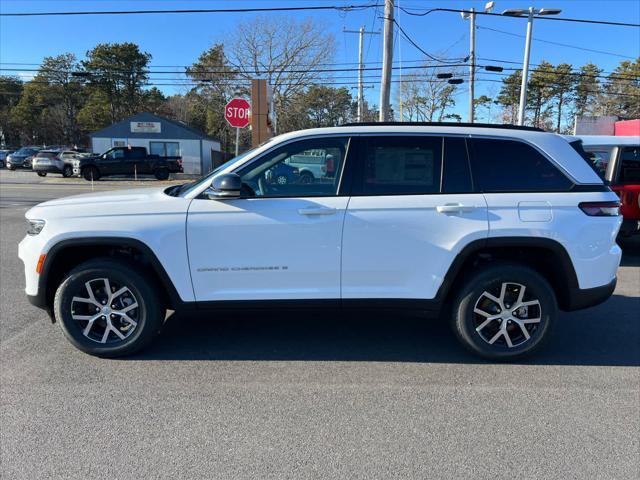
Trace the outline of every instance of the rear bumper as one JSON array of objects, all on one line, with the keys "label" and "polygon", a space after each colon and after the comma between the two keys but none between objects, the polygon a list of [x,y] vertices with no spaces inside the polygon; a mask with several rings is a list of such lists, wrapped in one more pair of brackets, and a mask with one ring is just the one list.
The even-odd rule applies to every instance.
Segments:
[{"label": "rear bumper", "polygon": [[570,288],[568,294],[568,301],[565,310],[568,311],[573,311],[588,308],[605,302],[614,292],[617,282],[617,278],[615,278],[608,284],[593,288],[586,289]]},{"label": "rear bumper", "polygon": [[53,165],[39,165],[37,164],[32,167],[32,170],[37,172],[58,173],[62,173],[62,172],[57,166]]}]

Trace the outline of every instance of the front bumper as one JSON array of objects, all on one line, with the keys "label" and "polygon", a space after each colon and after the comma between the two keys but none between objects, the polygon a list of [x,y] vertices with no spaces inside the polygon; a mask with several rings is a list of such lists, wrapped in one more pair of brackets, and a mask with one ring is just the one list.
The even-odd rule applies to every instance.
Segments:
[{"label": "front bumper", "polygon": [[31,168],[31,164],[25,161],[21,161],[14,160],[10,161],[6,161],[6,166],[9,168]]}]

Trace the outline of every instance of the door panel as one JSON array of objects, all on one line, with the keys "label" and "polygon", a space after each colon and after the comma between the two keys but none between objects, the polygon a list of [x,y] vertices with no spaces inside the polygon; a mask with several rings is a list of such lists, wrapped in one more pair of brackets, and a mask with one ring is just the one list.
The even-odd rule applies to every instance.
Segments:
[{"label": "door panel", "polygon": [[433,195],[405,195],[364,197],[352,197],[346,212],[343,239],[342,276],[342,298],[392,298],[433,299],[450,265],[464,246],[474,240],[486,238],[488,234],[488,223],[486,202],[481,194],[458,194],[452,195],[437,194]]},{"label": "door panel", "polygon": [[187,239],[194,293],[197,301],[287,299],[311,299],[340,298],[340,254],[341,234],[348,197],[317,197],[313,198],[255,198],[228,200],[216,200],[194,199],[190,206],[187,222]]}]

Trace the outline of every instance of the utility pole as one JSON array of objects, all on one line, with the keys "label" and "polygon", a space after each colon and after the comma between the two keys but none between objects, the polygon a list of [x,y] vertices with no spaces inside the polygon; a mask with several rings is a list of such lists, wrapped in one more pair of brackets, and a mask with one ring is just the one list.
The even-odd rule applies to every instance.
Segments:
[{"label": "utility pole", "polygon": [[393,46],[394,0],[385,0],[384,23],[383,48],[383,61],[381,82],[380,95],[380,102],[379,121],[383,122],[390,120],[390,96],[391,76],[393,57]]},{"label": "utility pole", "polygon": [[469,57],[470,67],[469,100],[469,123],[474,123],[475,116],[474,111],[475,107],[474,103],[475,73],[475,32],[476,28],[475,24],[476,18],[475,9],[471,8],[469,20],[470,20],[470,53]]},{"label": "utility pole", "polygon": [[[469,61],[470,65],[469,78],[469,123],[473,123],[475,119],[475,67],[476,59],[475,48],[476,18],[476,13],[474,8],[469,9],[471,10],[461,12],[462,18],[470,21],[470,48]],[[491,13],[495,5],[495,1],[490,1],[486,3],[484,10],[485,13]]]},{"label": "utility pole", "polygon": [[520,93],[518,115],[518,125],[524,125],[527,96],[528,73],[530,60],[530,52],[532,36],[532,28],[534,15],[538,15],[542,16],[549,15],[556,15],[562,12],[560,9],[553,9],[543,8],[538,10],[530,6],[528,10],[520,9],[511,9],[503,11],[502,15],[511,16],[520,16],[527,15],[528,19],[522,75],[522,80]]},{"label": "utility pole", "polygon": [[358,86],[357,109],[357,121],[362,122],[364,111],[363,82],[363,54],[364,34],[376,35],[380,32],[370,31],[371,32],[366,31],[364,26],[357,30],[349,30],[343,29],[343,33],[355,33],[359,34],[358,71]]}]

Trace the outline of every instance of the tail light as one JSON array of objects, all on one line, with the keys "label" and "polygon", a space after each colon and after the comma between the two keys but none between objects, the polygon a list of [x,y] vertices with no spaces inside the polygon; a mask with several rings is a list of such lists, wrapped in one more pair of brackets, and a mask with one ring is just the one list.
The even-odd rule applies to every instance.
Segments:
[{"label": "tail light", "polygon": [[333,172],[334,170],[334,161],[332,158],[328,158],[326,162],[326,171],[329,172]]},{"label": "tail light", "polygon": [[619,216],[620,203],[607,201],[608,202],[583,202],[579,204],[579,208],[588,216]]}]

